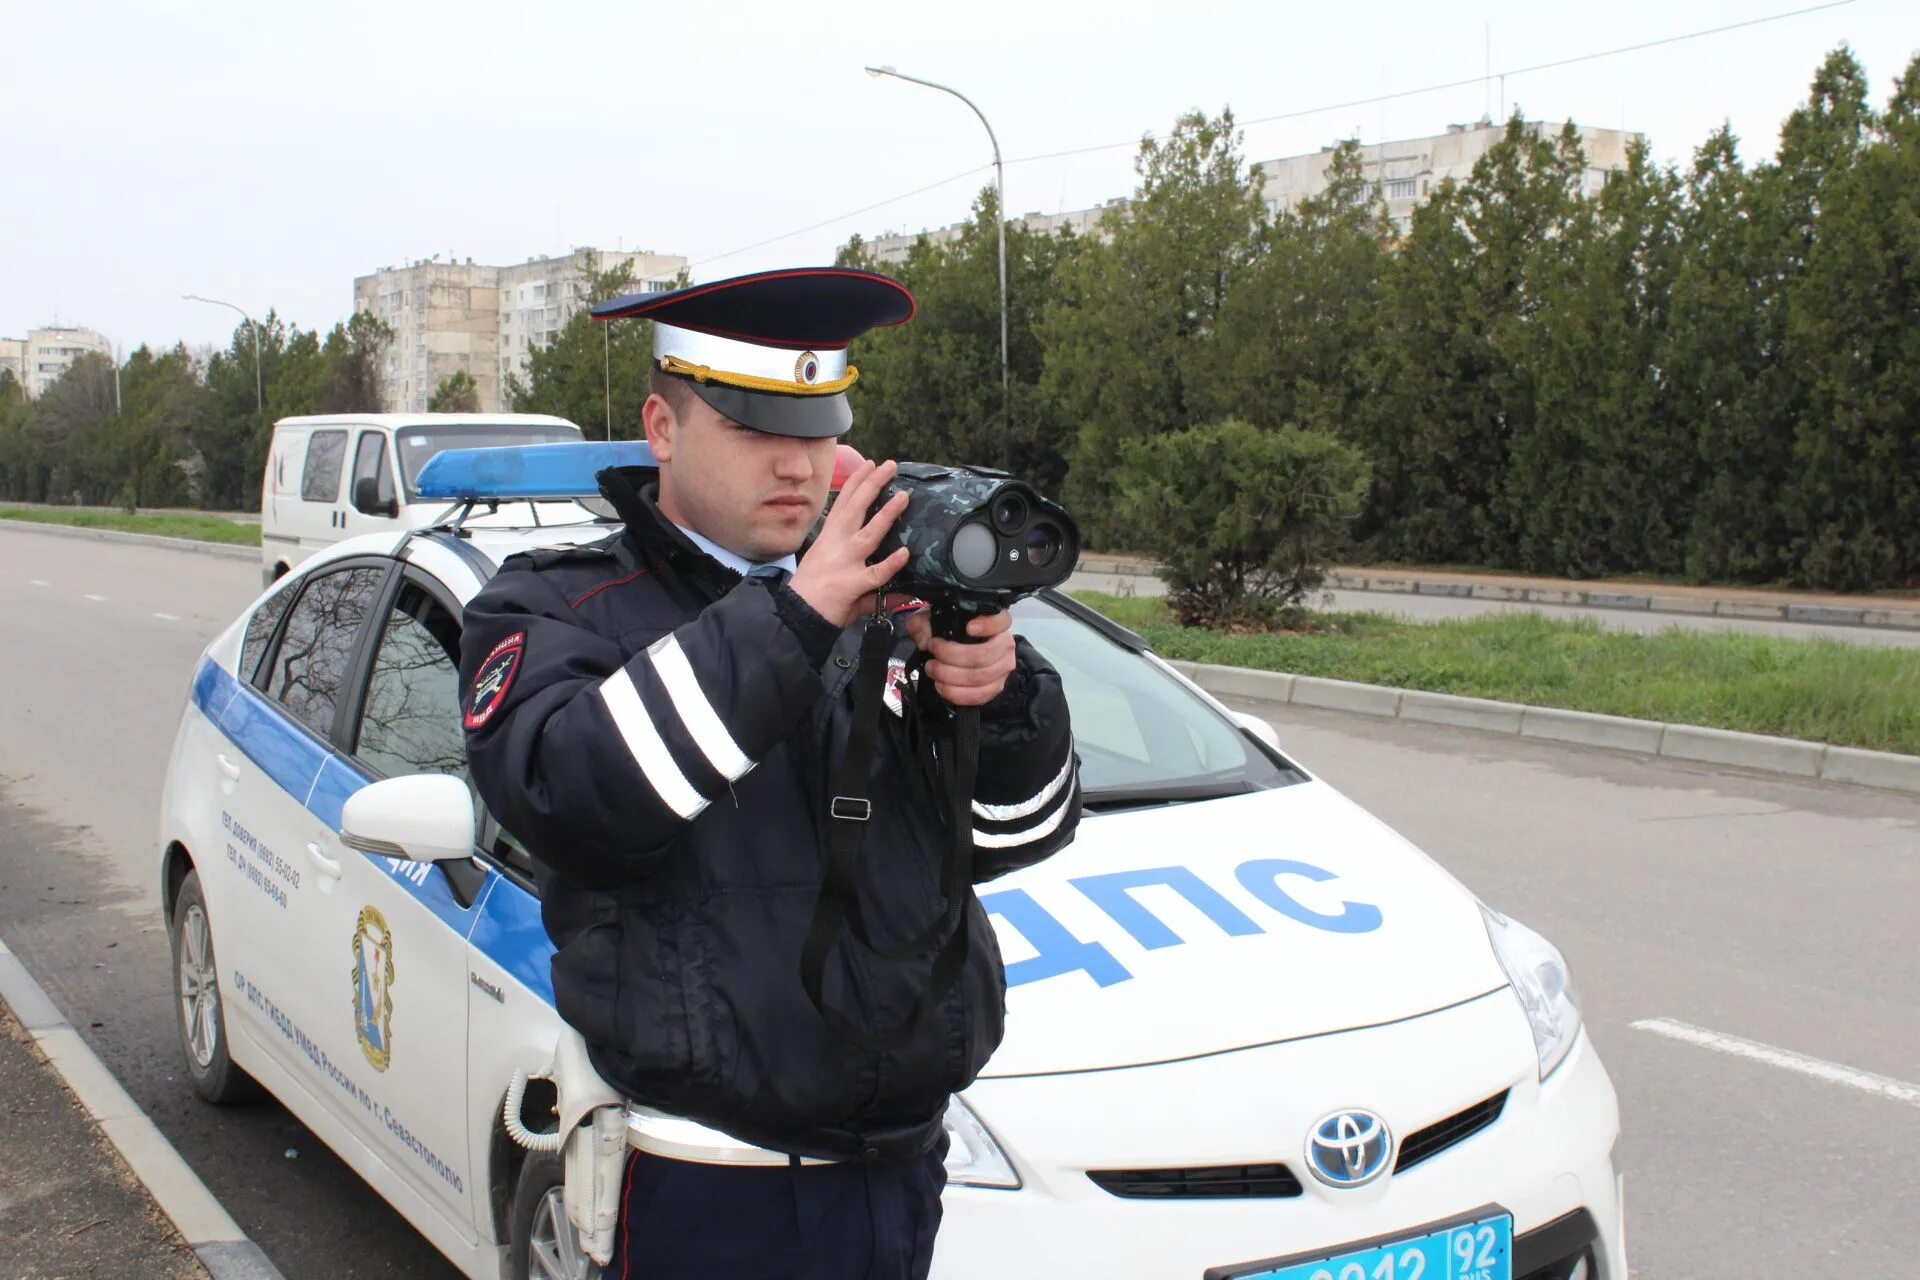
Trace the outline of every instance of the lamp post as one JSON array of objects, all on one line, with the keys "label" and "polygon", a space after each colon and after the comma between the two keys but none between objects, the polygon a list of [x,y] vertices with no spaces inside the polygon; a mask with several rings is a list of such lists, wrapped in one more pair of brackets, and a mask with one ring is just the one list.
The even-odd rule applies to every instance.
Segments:
[{"label": "lamp post", "polygon": [[890,66],[869,66],[864,69],[870,76],[895,78],[945,92],[959,99],[971,109],[985,127],[992,145],[996,172],[996,217],[998,241],[998,269],[1000,304],[1001,360],[1003,399],[1003,418],[1010,424],[1010,407],[1008,357],[1008,323],[1005,233],[1004,171],[1000,150],[991,125],[975,103],[957,90],[950,87],[903,73]]},{"label": "lamp post", "polygon": [[257,411],[264,415],[263,376],[261,358],[260,326],[249,314],[235,304],[191,294],[182,295],[183,299],[226,307],[235,311],[247,321],[253,333],[256,358],[256,387]]}]

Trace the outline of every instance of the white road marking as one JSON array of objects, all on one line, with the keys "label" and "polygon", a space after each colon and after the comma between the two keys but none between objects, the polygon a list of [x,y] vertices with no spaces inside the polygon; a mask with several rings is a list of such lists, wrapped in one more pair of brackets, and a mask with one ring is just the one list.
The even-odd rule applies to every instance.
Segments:
[{"label": "white road marking", "polygon": [[1653,1018],[1635,1021],[1631,1025],[1635,1028],[1718,1052],[1749,1059],[1914,1106],[1920,1107],[1920,1085],[1859,1070],[1778,1047],[1709,1030],[1668,1018]]},{"label": "white road marking", "polygon": [[159,619],[169,621],[176,621],[180,620],[177,616],[162,612],[154,612],[152,616]]},{"label": "white road marking", "polygon": [[103,596],[91,594],[86,594],[84,598],[90,601],[99,602],[105,602],[107,598]]}]

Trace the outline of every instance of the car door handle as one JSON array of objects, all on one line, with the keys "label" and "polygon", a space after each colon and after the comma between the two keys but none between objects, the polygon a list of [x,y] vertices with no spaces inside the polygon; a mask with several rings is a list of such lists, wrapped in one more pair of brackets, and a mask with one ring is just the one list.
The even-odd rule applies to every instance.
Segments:
[{"label": "car door handle", "polygon": [[328,857],[319,844],[310,841],[306,847],[310,860],[320,872],[332,878],[339,878],[342,873],[342,864],[338,860]]},{"label": "car door handle", "polygon": [[241,776],[241,767],[222,753],[216,753],[216,760],[219,771],[228,781],[238,781]]}]

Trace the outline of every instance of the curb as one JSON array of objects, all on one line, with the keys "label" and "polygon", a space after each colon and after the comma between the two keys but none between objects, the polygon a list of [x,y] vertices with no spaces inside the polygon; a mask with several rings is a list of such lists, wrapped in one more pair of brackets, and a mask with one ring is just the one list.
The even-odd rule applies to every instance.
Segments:
[{"label": "curb", "polygon": [[1214,697],[1234,697],[1460,727],[1630,753],[1739,768],[1778,775],[1920,794],[1920,757],[1693,725],[1677,724],[1220,665],[1168,660],[1168,664]]},{"label": "curb", "polygon": [[82,1106],[183,1237],[213,1280],[284,1280],[279,1270],[244,1233],[175,1149],[115,1079],[17,957],[0,938],[0,995]]},{"label": "curb", "polygon": [[1322,586],[1329,589],[1469,598],[1491,601],[1706,616],[1830,626],[1852,626],[1880,629],[1920,630],[1920,609],[1850,607],[1691,596],[1683,596],[1429,580],[1409,576],[1373,575],[1330,570]]},{"label": "curb", "polygon": [[[1403,574],[1370,574],[1329,569],[1321,589],[1475,599],[1499,602],[1717,617],[1826,626],[1851,626],[1872,629],[1920,630],[1920,608],[1832,606],[1748,599],[1524,586],[1502,583],[1430,580]],[[1084,555],[1078,571],[1120,577],[1158,577],[1160,565],[1150,560],[1106,555]]]},{"label": "curb", "polygon": [[259,548],[158,535],[0,518],[0,529],[21,530],[63,537],[157,547],[224,558],[259,561],[262,555]]}]

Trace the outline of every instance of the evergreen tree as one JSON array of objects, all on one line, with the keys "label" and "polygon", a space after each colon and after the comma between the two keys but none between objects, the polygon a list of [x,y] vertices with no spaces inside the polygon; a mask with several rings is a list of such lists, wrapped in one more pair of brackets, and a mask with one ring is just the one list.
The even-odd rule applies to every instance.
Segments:
[{"label": "evergreen tree", "polygon": [[[1856,590],[1920,574],[1920,195],[1920,61],[1918,56],[1906,69],[1879,130],[1868,145],[1841,153],[1817,184],[1818,229],[1806,254],[1804,283],[1792,296],[1785,355],[1804,385],[1804,408],[1793,443],[1792,480],[1785,499],[1795,535],[1791,550],[1794,578],[1812,585]],[[1857,116],[1839,120],[1842,145],[1854,136]]]},{"label": "evergreen tree", "polygon": [[1220,313],[1259,249],[1261,210],[1254,180],[1243,164],[1231,111],[1210,120],[1197,113],[1182,117],[1165,140],[1143,139],[1135,164],[1141,183],[1126,210],[1110,210],[1101,224],[1107,241],[1093,240],[1069,262],[1059,297],[1047,307],[1040,327],[1045,366],[1040,385],[1062,421],[1075,424],[1066,490],[1068,501],[1093,545],[1124,546],[1127,533],[1114,508],[1114,475],[1120,443],[1197,425],[1206,408],[1207,346],[1215,339]]},{"label": "evergreen tree", "polygon": [[1788,355],[1789,319],[1820,236],[1825,192],[1858,156],[1871,121],[1864,75],[1850,52],[1842,47],[1828,56],[1813,79],[1808,100],[1785,121],[1777,162],[1757,167],[1738,192],[1746,198],[1733,205],[1746,242],[1698,239],[1700,233],[1725,234],[1724,218],[1689,235],[1688,258],[1704,253],[1720,271],[1731,267],[1754,281],[1750,318],[1721,337],[1681,333],[1681,343],[1693,343],[1692,355],[1718,351],[1739,370],[1746,383],[1700,421],[1699,463],[1704,481],[1690,539],[1688,569],[1702,579],[1773,581],[1791,573],[1807,546],[1788,509],[1797,437],[1822,430],[1810,416],[1808,372]]},{"label": "evergreen tree", "polygon": [[1217,338],[1202,360],[1205,373],[1195,390],[1208,416],[1234,416],[1265,427],[1295,426],[1351,434],[1374,383],[1382,277],[1387,265],[1388,228],[1376,189],[1365,177],[1358,144],[1348,141],[1336,150],[1327,172],[1328,189],[1275,216],[1264,232],[1263,245],[1221,307]]},{"label": "evergreen tree", "polygon": [[428,405],[429,412],[442,413],[474,413],[480,410],[477,384],[465,370],[458,370],[441,381],[430,398]]},{"label": "evergreen tree", "polygon": [[1518,555],[1519,490],[1509,493],[1507,473],[1515,440],[1530,437],[1537,425],[1533,327],[1549,293],[1559,246],[1569,241],[1578,202],[1574,187],[1584,163],[1571,130],[1552,140],[1527,127],[1517,107],[1502,139],[1481,157],[1465,185],[1446,183],[1415,213],[1410,234],[1384,278],[1379,389],[1361,415],[1362,442],[1374,464],[1374,486],[1361,530],[1387,558],[1511,565]]},{"label": "evergreen tree", "polygon": [[1530,431],[1515,434],[1503,501],[1517,538],[1517,564],[1531,571],[1581,576],[1627,571],[1679,572],[1693,487],[1693,441],[1673,423],[1662,359],[1677,261],[1678,179],[1651,163],[1645,142],[1637,142],[1598,199],[1573,201],[1560,234],[1547,244],[1536,276],[1545,292],[1528,331],[1533,396]]}]

